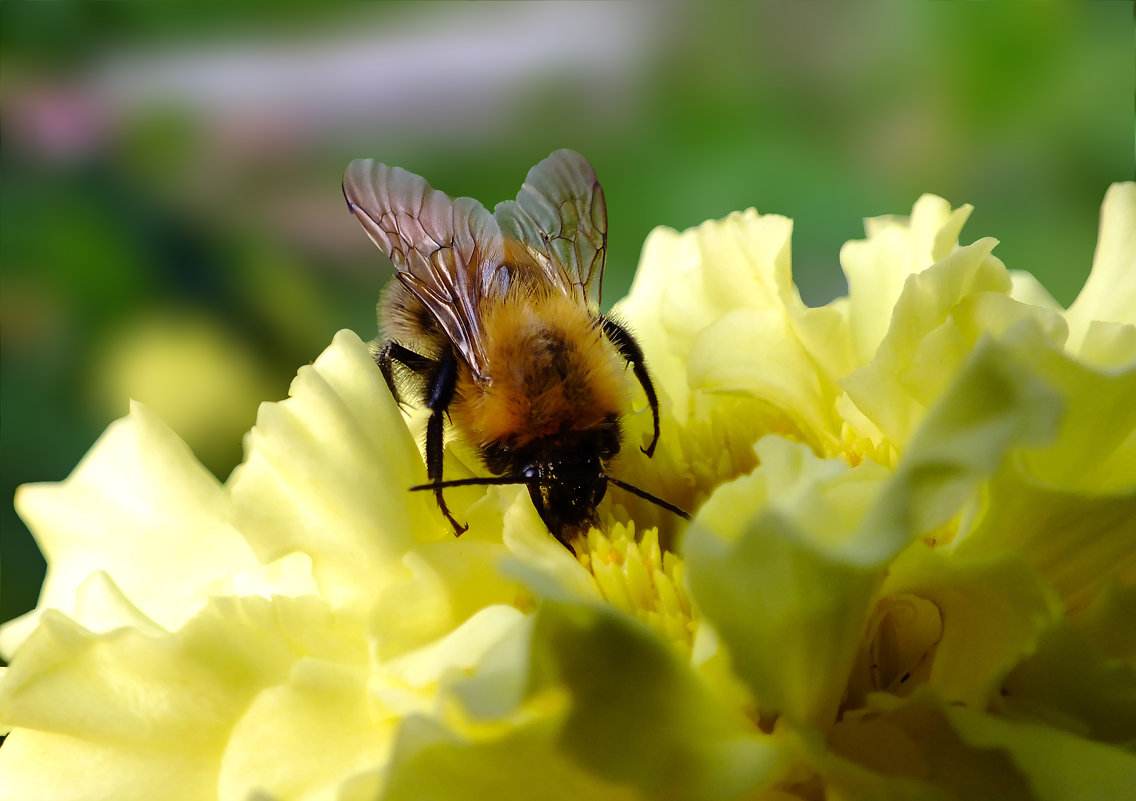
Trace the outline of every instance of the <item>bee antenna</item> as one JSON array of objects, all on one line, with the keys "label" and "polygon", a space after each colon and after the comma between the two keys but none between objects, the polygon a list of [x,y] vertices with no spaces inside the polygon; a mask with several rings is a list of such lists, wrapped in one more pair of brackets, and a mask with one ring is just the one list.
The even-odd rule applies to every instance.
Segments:
[{"label": "bee antenna", "polygon": [[500,477],[476,477],[461,479],[441,481],[411,486],[409,491],[416,491],[442,489],[453,487],[476,485],[493,485],[526,484],[531,482],[521,477],[513,476],[502,476]]},{"label": "bee antenna", "polygon": [[691,520],[691,515],[679,507],[655,496],[646,491],[613,477],[607,475],[603,476],[606,481],[630,493],[655,504],[686,520]]}]

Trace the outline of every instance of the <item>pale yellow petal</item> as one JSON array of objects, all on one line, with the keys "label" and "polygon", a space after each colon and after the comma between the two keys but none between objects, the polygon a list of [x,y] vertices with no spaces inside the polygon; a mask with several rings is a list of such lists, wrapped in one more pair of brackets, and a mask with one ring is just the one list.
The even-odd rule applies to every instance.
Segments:
[{"label": "pale yellow petal", "polygon": [[[1134,638],[1131,609],[1119,604],[1097,602],[1088,612],[1095,619],[1087,624],[1080,615],[1063,619],[1046,631],[1034,651],[1007,676],[1001,687],[1000,705],[1009,717],[1050,724],[1091,739],[1123,746],[1136,743],[1136,662],[1115,656],[1110,651],[1115,641]],[[1127,594],[1129,607],[1136,598],[1136,586],[1117,591],[1117,595]]]},{"label": "pale yellow petal", "polygon": [[[527,633],[531,620],[512,606],[495,605],[483,608],[443,638],[416,650],[382,663],[380,672],[372,679],[372,690],[385,706],[402,716],[414,713],[430,713],[438,711],[438,692],[440,684],[456,675],[472,674],[482,666],[487,654],[509,637],[520,637]],[[525,665],[521,659],[514,664],[515,681],[506,681],[510,686],[500,686],[506,670],[494,676],[495,682],[478,685],[481,692],[475,701],[483,705],[494,704],[493,693],[503,693],[510,699],[517,698],[524,689],[519,671]]]},{"label": "pale yellow petal", "polygon": [[243,801],[258,792],[289,801],[336,801],[342,784],[353,776],[365,775],[385,762],[396,720],[373,708],[367,692],[366,671],[359,667],[346,667],[315,658],[303,658],[293,666],[285,683],[260,691],[233,728],[220,763],[217,795],[218,801]]},{"label": "pale yellow petal", "polygon": [[1080,349],[1092,321],[1136,324],[1136,182],[1113,184],[1107,192],[1101,207],[1099,234],[1092,269],[1085,285],[1067,313],[1070,329],[1070,350],[1076,354]]},{"label": "pale yellow petal", "polygon": [[761,710],[825,728],[833,721],[873,595],[891,557],[868,543],[876,534],[857,528],[867,509],[882,493],[888,474],[882,467],[867,462],[851,469],[841,460],[819,460],[806,447],[768,436],[757,444],[762,465],[751,475],[721,486],[696,516],[684,538],[684,553],[691,596],[727,645],[735,671],[749,686]]},{"label": "pale yellow petal", "polygon": [[[931,693],[923,692],[903,701],[882,693],[873,696],[871,708],[844,717],[833,729],[829,742],[834,754],[843,759],[838,761],[820,757],[826,788],[834,798],[861,799],[900,799],[916,798],[940,801],[951,799],[998,799],[1002,801],[1028,801],[1033,798],[1028,782],[1004,752],[971,744],[956,731],[946,713],[951,707],[943,707]],[[856,771],[849,762],[867,771]]]},{"label": "pale yellow petal", "polygon": [[959,553],[989,555],[1008,551],[1019,554],[1056,590],[1069,611],[1080,610],[1090,603],[1111,579],[1136,584],[1136,491],[1113,496],[1090,496],[1064,490],[1023,475],[1019,465],[1012,465],[997,474],[989,484],[981,514],[968,530],[958,547]]},{"label": "pale yellow petal", "polygon": [[308,555],[322,596],[337,606],[352,606],[362,614],[371,607],[387,573],[398,564],[402,554],[420,538],[432,539],[453,536],[425,493],[408,493],[409,486],[426,480],[420,454],[365,344],[353,332],[343,331],[312,365],[301,369],[291,388],[291,399],[261,406],[257,424],[246,439],[246,459],[230,480],[234,522],[265,562],[299,551]]},{"label": "pale yellow petal", "polygon": [[789,309],[789,317],[794,333],[810,359],[814,362],[825,383],[833,385],[830,392],[839,394],[835,388],[840,378],[862,365],[855,352],[850,331],[850,306],[848,297],[840,297],[821,307],[811,308],[793,305]]},{"label": "pale yellow petal", "polygon": [[777,215],[759,215],[753,209],[679,233],[666,229],[656,229],[648,238],[630,295],[612,309],[616,316],[626,320],[643,345],[653,377],[673,405],[673,413],[682,423],[688,419],[690,397],[685,374],[690,345],[694,337],[729,311],[742,308],[767,309],[801,305],[790,276],[790,249],[791,221]]},{"label": "pale yellow petal", "polygon": [[1129,796],[1136,785],[1136,755],[1130,750],[1087,740],[1055,727],[982,715],[964,707],[946,706],[942,711],[966,745],[1008,756],[1017,771],[1028,781],[1032,796],[1042,801],[1066,801],[1073,798],[1087,801],[1112,801]]},{"label": "pale yellow petal", "polygon": [[496,604],[519,604],[526,594],[520,585],[502,576],[497,567],[507,552],[500,544],[472,541],[464,538],[418,544],[402,557],[400,566],[387,567],[388,577],[377,594],[377,601],[369,623],[377,656],[385,660],[419,647],[448,634],[478,611]]},{"label": "pale yellow petal", "polygon": [[776,308],[756,309],[746,308],[729,312],[699,333],[692,342],[688,368],[691,388],[714,392],[751,395],[779,409],[786,419],[786,433],[811,442],[819,452],[827,452],[831,443],[822,438],[824,433],[833,431],[831,385],[822,383],[815,367],[797,338],[784,311]]},{"label": "pale yellow petal", "polygon": [[[61,483],[25,485],[17,491],[16,507],[36,537],[49,564],[40,603],[29,619],[33,619],[49,608],[76,615],[77,589],[92,574],[103,570],[123,594],[143,614],[165,628],[175,629],[204,605],[210,584],[233,574],[259,569],[259,563],[243,538],[229,523],[228,497],[220,485],[173,432],[143,406],[134,403],[129,416],[111,425],[67,480]],[[29,625],[26,619],[18,628],[5,629],[3,644],[5,656],[11,656]],[[89,615],[83,619],[98,630],[107,628]]]},{"label": "pale yellow petal", "polygon": [[1106,370],[1118,370],[1131,369],[1136,363],[1136,324],[1130,324],[1099,321],[1091,321],[1077,357],[1087,364]]},{"label": "pale yellow petal", "polygon": [[[15,729],[0,753],[0,772],[15,798],[198,799],[215,797],[219,770],[232,728],[258,694],[285,681],[295,662],[311,652],[342,664],[364,667],[368,661],[362,633],[330,615],[317,598],[298,599],[217,599],[175,633],[142,633],[130,627],[94,634],[54,611],[47,612],[0,681],[0,725]],[[81,781],[74,781],[84,771],[90,773]]]},{"label": "pale yellow petal", "polygon": [[583,770],[564,752],[557,741],[557,730],[543,721],[518,727],[493,739],[471,742],[455,736],[431,719],[411,717],[402,724],[391,766],[380,797],[384,801],[529,801],[538,795],[544,801],[648,801],[636,788],[604,780]]},{"label": "pale yellow petal", "polygon": [[947,201],[932,195],[923,195],[914,206],[910,218],[881,217],[865,220],[867,240],[847,242],[841,251],[840,258],[849,286],[849,325],[857,367],[870,361],[891,324],[892,314],[908,276],[921,272],[949,255],[957,245],[958,234],[973,208],[965,205],[952,212]]},{"label": "pale yellow petal", "polygon": [[1132,492],[1136,487],[1136,405],[1136,362],[1123,369],[1109,370],[1086,365],[1057,348],[1034,326],[1017,326],[1003,337],[1009,359],[1029,370],[1059,395],[1063,408],[1061,423],[1055,441],[1047,447],[1021,454],[1022,464],[1026,472],[1054,488],[1094,495]]},{"label": "pale yellow petal", "polygon": [[78,739],[69,735],[23,729],[9,735],[0,749],[0,797],[5,801],[196,801],[216,798],[216,753],[202,754],[197,748],[139,744],[126,749],[117,743],[100,741],[96,738]]},{"label": "pale yellow petal", "polygon": [[958,558],[941,550],[930,550],[920,541],[893,562],[880,595],[884,598],[901,593],[932,602],[942,618],[941,637],[927,648],[915,669],[926,672],[926,680],[944,700],[982,710],[994,699],[1003,676],[1026,655],[1032,653],[1044,631],[1057,620],[1062,610],[1056,595],[1027,566],[1024,560],[1010,552],[987,558]]},{"label": "pale yellow petal", "polygon": [[967,351],[962,334],[950,330],[956,326],[951,316],[958,302],[968,295],[983,292],[1008,293],[1011,279],[1001,262],[989,255],[995,243],[989,238],[957,250],[931,268],[908,279],[897,301],[889,329],[871,361],[842,380],[842,385],[856,405],[892,443],[902,450],[930,404],[937,400],[933,390],[910,371],[933,356],[938,360],[938,385],[943,386],[961,365]]},{"label": "pale yellow petal", "polygon": [[692,237],[661,226],[653,230],[646,239],[630,293],[613,306],[612,313],[617,319],[624,320],[642,347],[647,358],[649,369],[662,403],[666,404],[680,420],[686,420],[689,397],[685,374],[685,361],[688,350],[681,335],[673,337],[668,333],[668,325],[675,321],[665,321],[659,311],[669,287],[687,284],[693,280],[692,274],[699,268],[697,246]]},{"label": "pale yellow petal", "polygon": [[1012,283],[1010,295],[1013,299],[1025,304],[1060,313],[1064,311],[1060,304],[1056,301],[1040,281],[1031,273],[1020,270],[1011,270],[1010,274]]}]

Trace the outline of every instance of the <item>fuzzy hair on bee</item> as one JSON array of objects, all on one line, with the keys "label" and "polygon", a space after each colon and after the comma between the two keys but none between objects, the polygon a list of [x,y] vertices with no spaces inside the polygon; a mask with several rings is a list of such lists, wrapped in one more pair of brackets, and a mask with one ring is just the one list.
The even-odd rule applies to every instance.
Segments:
[{"label": "fuzzy hair on bee", "polygon": [[[370,160],[354,160],[346,170],[343,188],[348,207],[398,272],[380,301],[381,343],[374,355],[395,401],[428,407],[425,454],[429,483],[411,489],[432,489],[439,507],[458,535],[466,530],[450,513],[442,491],[447,487],[474,484],[524,484],[547,529],[565,546],[597,522],[596,508],[610,483],[688,519],[683,510],[607,473],[607,465],[622,450],[622,419],[632,404],[625,370],[630,367],[652,411],[653,437],[642,452],[651,457],[660,436],[658,400],[640,346],[625,326],[598,311],[608,232],[604,194],[590,164],[576,152],[560,149],[531,169],[515,201],[500,202],[492,214],[473,198],[452,199],[412,173]],[[445,421],[449,420],[463,440],[476,448],[490,477],[445,481],[442,474]]]}]

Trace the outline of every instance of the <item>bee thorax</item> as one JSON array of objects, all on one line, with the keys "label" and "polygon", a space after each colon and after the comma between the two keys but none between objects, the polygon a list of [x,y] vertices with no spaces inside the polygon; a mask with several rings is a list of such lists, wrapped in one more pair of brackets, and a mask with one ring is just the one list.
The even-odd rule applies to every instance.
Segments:
[{"label": "bee thorax", "polygon": [[487,368],[484,380],[459,381],[460,390],[452,411],[454,422],[471,441],[480,443],[501,442],[514,451],[535,441],[602,426],[607,419],[624,413],[628,400],[621,360],[586,311],[566,297],[545,297],[525,303],[505,303],[487,317]]}]

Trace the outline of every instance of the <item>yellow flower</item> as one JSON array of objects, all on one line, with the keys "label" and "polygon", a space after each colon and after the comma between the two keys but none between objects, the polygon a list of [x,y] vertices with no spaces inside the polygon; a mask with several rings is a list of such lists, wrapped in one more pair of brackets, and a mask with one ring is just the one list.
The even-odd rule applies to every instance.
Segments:
[{"label": "yellow flower", "polygon": [[[425,478],[413,420],[407,426],[359,337],[344,331],[314,364],[300,370],[288,400],[262,406],[240,469],[222,486],[156,416],[140,405],[109,429],[65,483],[21,487],[16,503],[50,562],[39,608],[0,630],[0,649],[11,662],[0,680],[0,799],[513,799],[1118,798],[1136,781],[1136,459],[1136,184],[1119,184],[1107,193],[1094,269],[1080,297],[1066,312],[1029,275],[1009,271],[992,254],[993,240],[957,244],[968,211],[924,196],[907,219],[869,220],[867,239],[842,250],[850,294],[820,308],[805,308],[790,278],[790,220],[748,211],[681,233],[660,229],[649,238],[632,292],[616,309],[642,341],[663,403],[663,437],[653,460],[626,446],[617,470],[627,481],[698,512],[689,526],[655,506],[615,491],[600,509],[604,524],[576,542],[577,557],[548,536],[522,487],[456,488],[446,498],[471,529],[457,540],[427,494],[406,492]],[[447,477],[475,471],[469,449],[454,441],[447,450]],[[629,441],[649,437],[649,411],[629,417]]]}]

